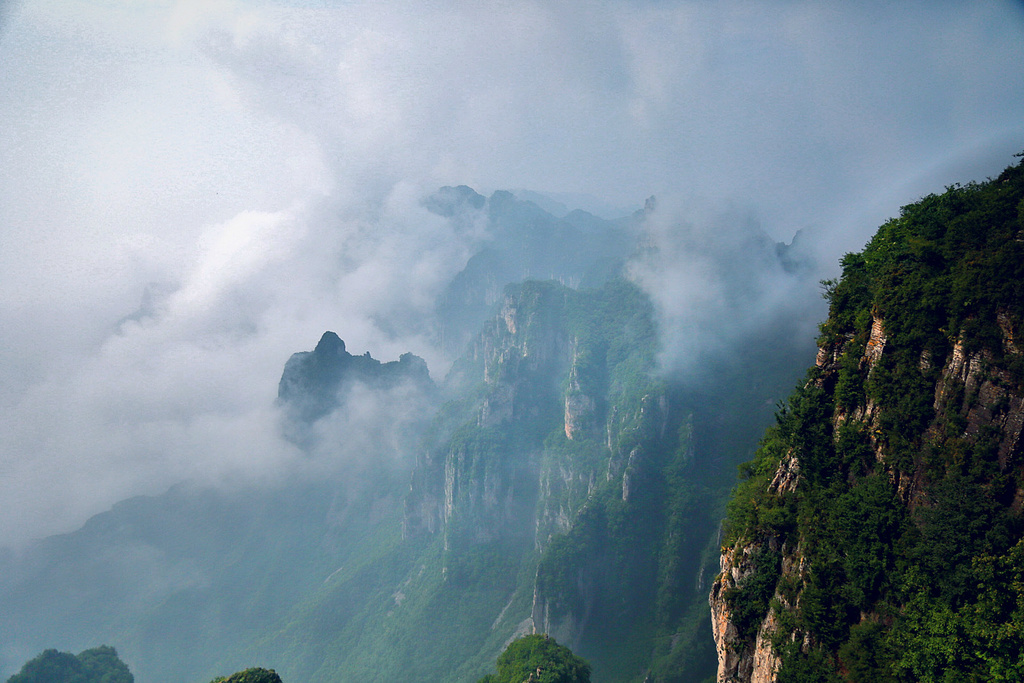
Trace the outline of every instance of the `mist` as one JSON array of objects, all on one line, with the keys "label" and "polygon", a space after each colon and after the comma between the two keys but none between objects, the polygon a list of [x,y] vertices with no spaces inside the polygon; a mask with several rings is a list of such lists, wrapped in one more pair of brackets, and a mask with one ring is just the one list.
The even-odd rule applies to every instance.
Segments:
[{"label": "mist", "polygon": [[[876,3],[429,3],[377,3],[97,2],[69,0],[61,3],[19,2],[0,9],[0,170],[0,478],[0,546],[69,530],[116,501],[188,480],[214,485],[266,481],[308,466],[310,458],[280,436],[274,399],[281,370],[291,353],[312,348],[324,330],[336,330],[352,351],[390,362],[407,350],[423,357],[438,380],[451,362],[434,338],[435,299],[487,236],[485,225],[439,217],[421,202],[442,185],[468,185],[480,192],[522,187],[592,211],[639,208],[651,194],[659,199],[652,230],[661,260],[637,265],[634,274],[653,296],[661,314],[665,364],[684,369],[705,346],[732,344],[764,319],[813,310],[818,278],[834,275],[839,255],[858,248],[900,206],[947,185],[996,175],[1024,145],[1024,72],[1019,68],[1024,12],[1019,3],[933,3],[892,8]],[[796,278],[752,256],[762,238],[789,243],[797,233],[819,269]]]}]

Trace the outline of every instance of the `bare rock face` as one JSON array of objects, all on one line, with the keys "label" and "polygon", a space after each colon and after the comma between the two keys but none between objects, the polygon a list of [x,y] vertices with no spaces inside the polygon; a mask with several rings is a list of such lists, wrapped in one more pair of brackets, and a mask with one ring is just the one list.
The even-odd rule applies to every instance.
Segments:
[{"label": "bare rock face", "polygon": [[566,438],[570,440],[575,440],[585,428],[589,426],[590,419],[595,411],[596,403],[593,398],[576,390],[570,389],[565,398],[564,427]]},{"label": "bare rock face", "polygon": [[723,551],[720,562],[721,572],[712,587],[709,599],[712,617],[712,629],[718,656],[717,682],[722,683],[733,683],[749,681],[753,683],[774,683],[780,662],[771,645],[771,640],[778,627],[777,618],[773,611],[769,611],[759,628],[752,644],[742,638],[732,618],[732,611],[726,598],[728,591],[741,587],[755,571],[753,559],[762,548],[758,545],[728,548]]},{"label": "bare rock face", "polygon": [[871,366],[875,365],[880,358],[885,349],[886,344],[888,340],[882,319],[876,315],[873,315],[870,335],[862,362],[866,362]]},{"label": "bare rock face", "polygon": [[561,320],[565,304],[566,290],[547,283],[530,283],[506,294],[501,311],[487,323],[468,349],[469,363],[463,371],[470,383],[479,384],[479,395],[466,415],[487,437],[476,431],[444,443],[420,457],[405,505],[404,528],[406,535],[442,534],[446,549],[453,541],[472,544],[510,538],[532,540],[535,528],[533,515],[541,482],[538,477],[540,446],[535,444],[514,449],[497,449],[492,446],[514,432],[532,434],[543,411],[557,407],[561,399],[553,379],[563,375],[570,363],[568,338]]},{"label": "bare rock face", "polygon": [[769,490],[778,493],[787,493],[795,491],[799,482],[800,470],[799,461],[793,451],[790,451],[780,464],[769,486]]},{"label": "bare rock face", "polygon": [[709,598],[713,636],[715,641],[718,658],[717,682],[724,683],[732,681],[749,680],[753,666],[752,657],[746,655],[744,646],[740,640],[738,630],[732,619],[732,611],[725,598],[726,592],[752,573],[752,568],[743,569],[736,564],[735,559],[738,553],[742,556],[742,550],[736,547],[724,549],[720,559],[720,574],[713,584]]},{"label": "bare rock face", "polygon": [[570,369],[568,386],[565,394],[564,425],[564,433],[570,441],[578,439],[588,431],[594,431],[596,427],[597,400],[585,392],[580,382],[579,352],[577,339],[572,340],[572,357]]}]

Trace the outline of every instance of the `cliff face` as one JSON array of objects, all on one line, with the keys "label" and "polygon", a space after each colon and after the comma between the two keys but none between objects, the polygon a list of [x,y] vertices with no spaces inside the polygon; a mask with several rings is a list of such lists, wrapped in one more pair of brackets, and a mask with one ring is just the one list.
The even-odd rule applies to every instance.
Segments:
[{"label": "cliff face", "polygon": [[[773,646],[773,641],[798,642],[802,652],[809,652],[814,635],[798,629],[780,629],[780,612],[793,612],[800,604],[790,604],[784,584],[805,586],[809,583],[808,564],[798,539],[769,535],[756,541],[746,540],[722,549],[719,575],[713,585],[709,599],[714,637],[719,661],[718,682],[746,681],[768,683],[776,681],[781,662],[779,648]],[[1001,341],[1005,354],[997,360],[994,353],[986,349],[967,352],[962,335],[957,339],[934,384],[931,425],[921,439],[922,450],[944,447],[951,436],[939,425],[958,424],[957,446],[977,447],[985,443],[994,450],[994,461],[1000,473],[1012,473],[1022,462],[1021,432],[1024,425],[1024,397],[1019,380],[1007,367],[1020,362],[1021,352],[1013,342],[1014,330],[1004,323]],[[897,499],[908,508],[929,505],[932,482],[923,466],[906,472],[887,464],[887,443],[880,437],[887,413],[868,397],[861,406],[851,410],[838,406],[831,420],[830,431],[837,437],[843,426],[863,434],[880,471],[891,481]],[[756,625],[756,631],[741,633],[734,620],[734,607],[727,598],[752,582],[765,549],[781,553],[780,571],[770,599],[774,602]],[[800,453],[795,449],[788,452],[772,472],[766,491],[779,497],[796,494],[800,480]],[[833,389],[839,378],[839,361],[848,351],[848,341],[819,349],[815,385]],[[868,376],[885,352],[884,320],[873,318],[870,339],[857,365]],[[1018,488],[1012,498],[1016,508],[1023,492]],[[862,614],[859,621],[872,620],[876,615]],[[922,373],[928,370],[926,362],[921,362]]]},{"label": "cliff face", "polygon": [[[642,364],[629,380],[643,384],[626,388],[607,359],[599,356],[607,347],[606,331],[597,331],[579,318],[599,315],[600,294],[583,294],[554,283],[530,282],[507,291],[502,308],[469,347],[466,357],[453,369],[453,381],[465,387],[477,383],[470,399],[451,409],[465,423],[449,425],[445,438],[421,458],[407,502],[406,533],[445,531],[449,535],[457,528],[472,529],[476,542],[528,533],[535,548],[542,550],[553,535],[567,532],[577,511],[599,485],[612,485],[623,500],[629,500],[631,487],[641,485],[645,466],[644,448],[665,437],[670,412],[664,387],[646,377],[653,364],[653,348],[637,348],[635,361]],[[552,429],[565,439],[551,440]]]},{"label": "cliff face", "polygon": [[717,681],[836,680],[988,680],[1022,668],[1018,657],[1024,612],[1016,579],[1024,569],[1021,538],[1024,461],[1024,355],[1017,340],[1024,315],[1024,173],[1019,165],[987,184],[953,188],[904,208],[901,217],[884,225],[863,253],[844,257],[842,280],[825,283],[831,306],[814,367],[778,417],[732,498],[720,570],[709,597],[718,661]]},{"label": "cliff face", "polygon": [[[632,284],[616,280],[600,290],[573,290],[553,282],[529,282],[507,289],[500,309],[452,370],[446,387],[458,398],[441,411],[434,444],[421,454],[406,501],[404,531],[407,539],[439,540],[448,577],[457,573],[456,567],[501,546],[504,562],[518,569],[522,576],[491,627],[495,631],[547,633],[570,646],[613,678],[635,676],[651,663],[651,644],[658,628],[670,634],[680,619],[695,620],[691,610],[706,545],[708,493],[686,479],[694,456],[691,417],[668,385],[654,376],[656,346],[652,311],[646,297]],[[696,630],[659,638],[672,645],[657,654],[674,656],[679,676],[706,675],[707,649],[695,647]]]},{"label": "cliff face", "polygon": [[455,536],[479,544],[501,538],[532,538],[534,509],[537,496],[537,479],[542,441],[556,414],[560,397],[557,379],[565,373],[568,346],[563,318],[568,290],[551,283],[531,283],[507,294],[500,313],[488,323],[469,348],[466,356],[453,370],[454,382],[465,386],[470,396],[450,406],[448,423],[439,429],[443,437],[426,451],[417,466],[406,502],[405,535],[443,533],[447,550]]}]

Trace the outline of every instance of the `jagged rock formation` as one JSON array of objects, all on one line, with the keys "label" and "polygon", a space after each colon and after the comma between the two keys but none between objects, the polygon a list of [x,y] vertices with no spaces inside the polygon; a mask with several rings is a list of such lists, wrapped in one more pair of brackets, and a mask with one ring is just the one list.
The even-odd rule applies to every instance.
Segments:
[{"label": "jagged rock formation", "polygon": [[532,537],[532,511],[536,498],[536,477],[542,438],[549,425],[557,388],[551,380],[565,370],[565,323],[560,319],[569,291],[552,283],[530,283],[518,291],[508,293],[500,313],[487,324],[453,372],[453,382],[479,382],[479,398],[465,404],[459,414],[469,423],[450,427],[443,441],[427,451],[416,469],[406,505],[405,534],[443,532],[448,549],[453,536],[468,535],[477,543],[504,537]]},{"label": "jagged rock formation", "polygon": [[[553,533],[568,531],[570,519],[599,483],[614,481],[624,500],[629,498],[630,482],[641,480],[644,460],[637,442],[643,432],[661,439],[666,433],[669,411],[664,393],[629,397],[640,403],[610,405],[609,390],[620,393],[623,389],[610,387],[608,361],[593,356],[608,344],[601,333],[575,334],[569,318],[592,305],[585,295],[552,282],[530,282],[508,290],[502,308],[468,349],[465,359],[453,368],[454,382],[466,383],[474,375],[480,383],[476,399],[465,408],[469,422],[435,450],[424,455],[407,501],[406,532],[453,530],[461,524],[473,530],[478,542],[500,535],[528,535],[535,546],[542,549]],[[581,460],[543,443],[560,419],[566,442],[575,442],[595,456]],[[466,436],[471,433],[505,439],[504,449],[488,453],[487,443]],[[653,348],[637,349],[649,367],[653,362]],[[628,318],[611,325],[630,323],[639,313],[627,309],[618,313]],[[624,283],[617,287],[628,289],[635,300],[640,294]],[[526,510],[514,510],[517,501],[528,503]]]},{"label": "jagged rock formation", "polygon": [[282,431],[285,437],[303,447],[311,447],[317,440],[312,427],[318,421],[341,407],[354,387],[360,386],[375,392],[387,392],[403,386],[428,396],[436,390],[425,361],[411,353],[402,354],[399,360],[383,363],[371,357],[369,351],[359,357],[348,353],[344,342],[335,332],[326,331],[312,352],[295,352],[287,361],[279,382],[278,403],[283,409]]},{"label": "jagged rock formation", "polygon": [[815,366],[779,415],[733,496],[719,575],[709,597],[721,682],[983,680],[1021,676],[1024,616],[1020,578],[1024,569],[1021,505],[1024,475],[1024,356],[1017,340],[1024,317],[1024,167],[1017,165],[988,183],[957,187],[904,208],[900,217],[884,225],[862,253],[845,256],[842,280],[826,283],[831,315],[824,324]]},{"label": "jagged rock formation", "polygon": [[426,363],[422,358],[410,353],[403,353],[397,361],[383,363],[372,358],[368,350],[363,356],[355,356],[347,352],[345,344],[334,331],[326,331],[312,352],[296,352],[287,361],[279,383],[278,400],[296,418],[306,422],[314,422],[339,406],[343,391],[354,383],[363,383],[374,389],[387,389],[404,382],[414,383],[422,387],[433,386]]}]

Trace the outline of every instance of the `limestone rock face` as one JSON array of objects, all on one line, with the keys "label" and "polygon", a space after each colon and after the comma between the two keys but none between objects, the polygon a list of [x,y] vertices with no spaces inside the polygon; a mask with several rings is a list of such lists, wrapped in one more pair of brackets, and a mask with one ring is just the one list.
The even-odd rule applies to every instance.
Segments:
[{"label": "limestone rock face", "polygon": [[[508,287],[498,308],[452,369],[448,381],[458,384],[448,411],[452,417],[437,428],[438,439],[419,456],[405,504],[405,536],[442,544],[450,580],[458,580],[458,559],[500,547],[529,558],[534,583],[519,582],[507,603],[521,609],[514,628],[547,633],[572,647],[599,642],[619,621],[630,629],[652,609],[658,593],[658,562],[666,559],[664,596],[691,596],[706,557],[700,553],[714,539],[692,533],[687,515],[703,513],[702,494],[666,482],[669,472],[680,479],[693,459],[692,421],[665,381],[654,376],[653,322],[637,288],[622,282],[600,290],[577,291],[555,282],[528,282]],[[663,596],[662,604],[692,610],[692,600]],[[673,518],[662,511],[669,496],[679,501]],[[515,612],[509,607],[502,624]]]},{"label": "limestone rock face", "polygon": [[572,346],[568,385],[565,392],[564,411],[564,432],[568,440],[575,440],[589,432],[594,432],[597,426],[597,415],[598,401],[585,390],[581,382],[580,358],[578,344],[578,340],[572,339]]},{"label": "limestone rock face", "polygon": [[[1021,433],[1024,426],[1024,397],[1008,388],[1014,385],[1010,371],[996,362],[991,352],[985,351],[966,352],[963,338],[959,338],[955,344],[936,387],[933,408],[938,413],[959,409],[966,422],[964,437],[976,438],[984,426],[997,427],[1001,433],[999,448],[999,463],[1001,467],[1005,465],[1009,456],[1021,448]],[[1007,358],[1019,357],[1021,352],[1013,340],[1012,331],[1005,322],[1001,327],[1003,332],[1003,347]],[[961,406],[954,405],[950,400],[961,392],[975,399]]]},{"label": "limestone rock face", "polygon": [[743,654],[739,646],[739,632],[732,620],[732,611],[725,598],[726,592],[749,574],[751,570],[745,571],[736,565],[735,559],[738,551],[742,555],[742,549],[733,547],[724,550],[720,558],[720,574],[712,585],[709,600],[713,636],[715,640],[718,657],[718,669],[717,680],[721,683],[740,680],[749,679],[753,664],[752,658]]},{"label": "limestone rock face", "polygon": [[569,345],[562,318],[567,290],[553,283],[530,283],[506,294],[501,310],[490,320],[469,347],[466,366],[453,368],[453,374],[468,386],[477,385],[477,400],[462,407],[476,429],[464,427],[455,434],[447,434],[418,463],[406,504],[405,533],[443,533],[447,548],[451,542],[481,543],[512,538],[534,541],[534,514],[539,486],[539,430],[546,415],[557,414],[557,407],[563,400],[553,379],[564,375],[569,363]]},{"label": "limestone rock face", "polygon": [[779,659],[772,649],[771,640],[778,627],[776,615],[770,611],[758,629],[752,647],[742,639],[738,629],[732,618],[732,612],[726,597],[728,591],[741,587],[755,572],[755,558],[762,549],[758,544],[738,548],[730,548],[723,551],[720,564],[721,572],[713,584],[709,599],[712,617],[712,630],[718,656],[718,667],[717,682],[722,683],[734,683],[740,681],[750,681],[754,683],[773,683],[779,667]]}]

